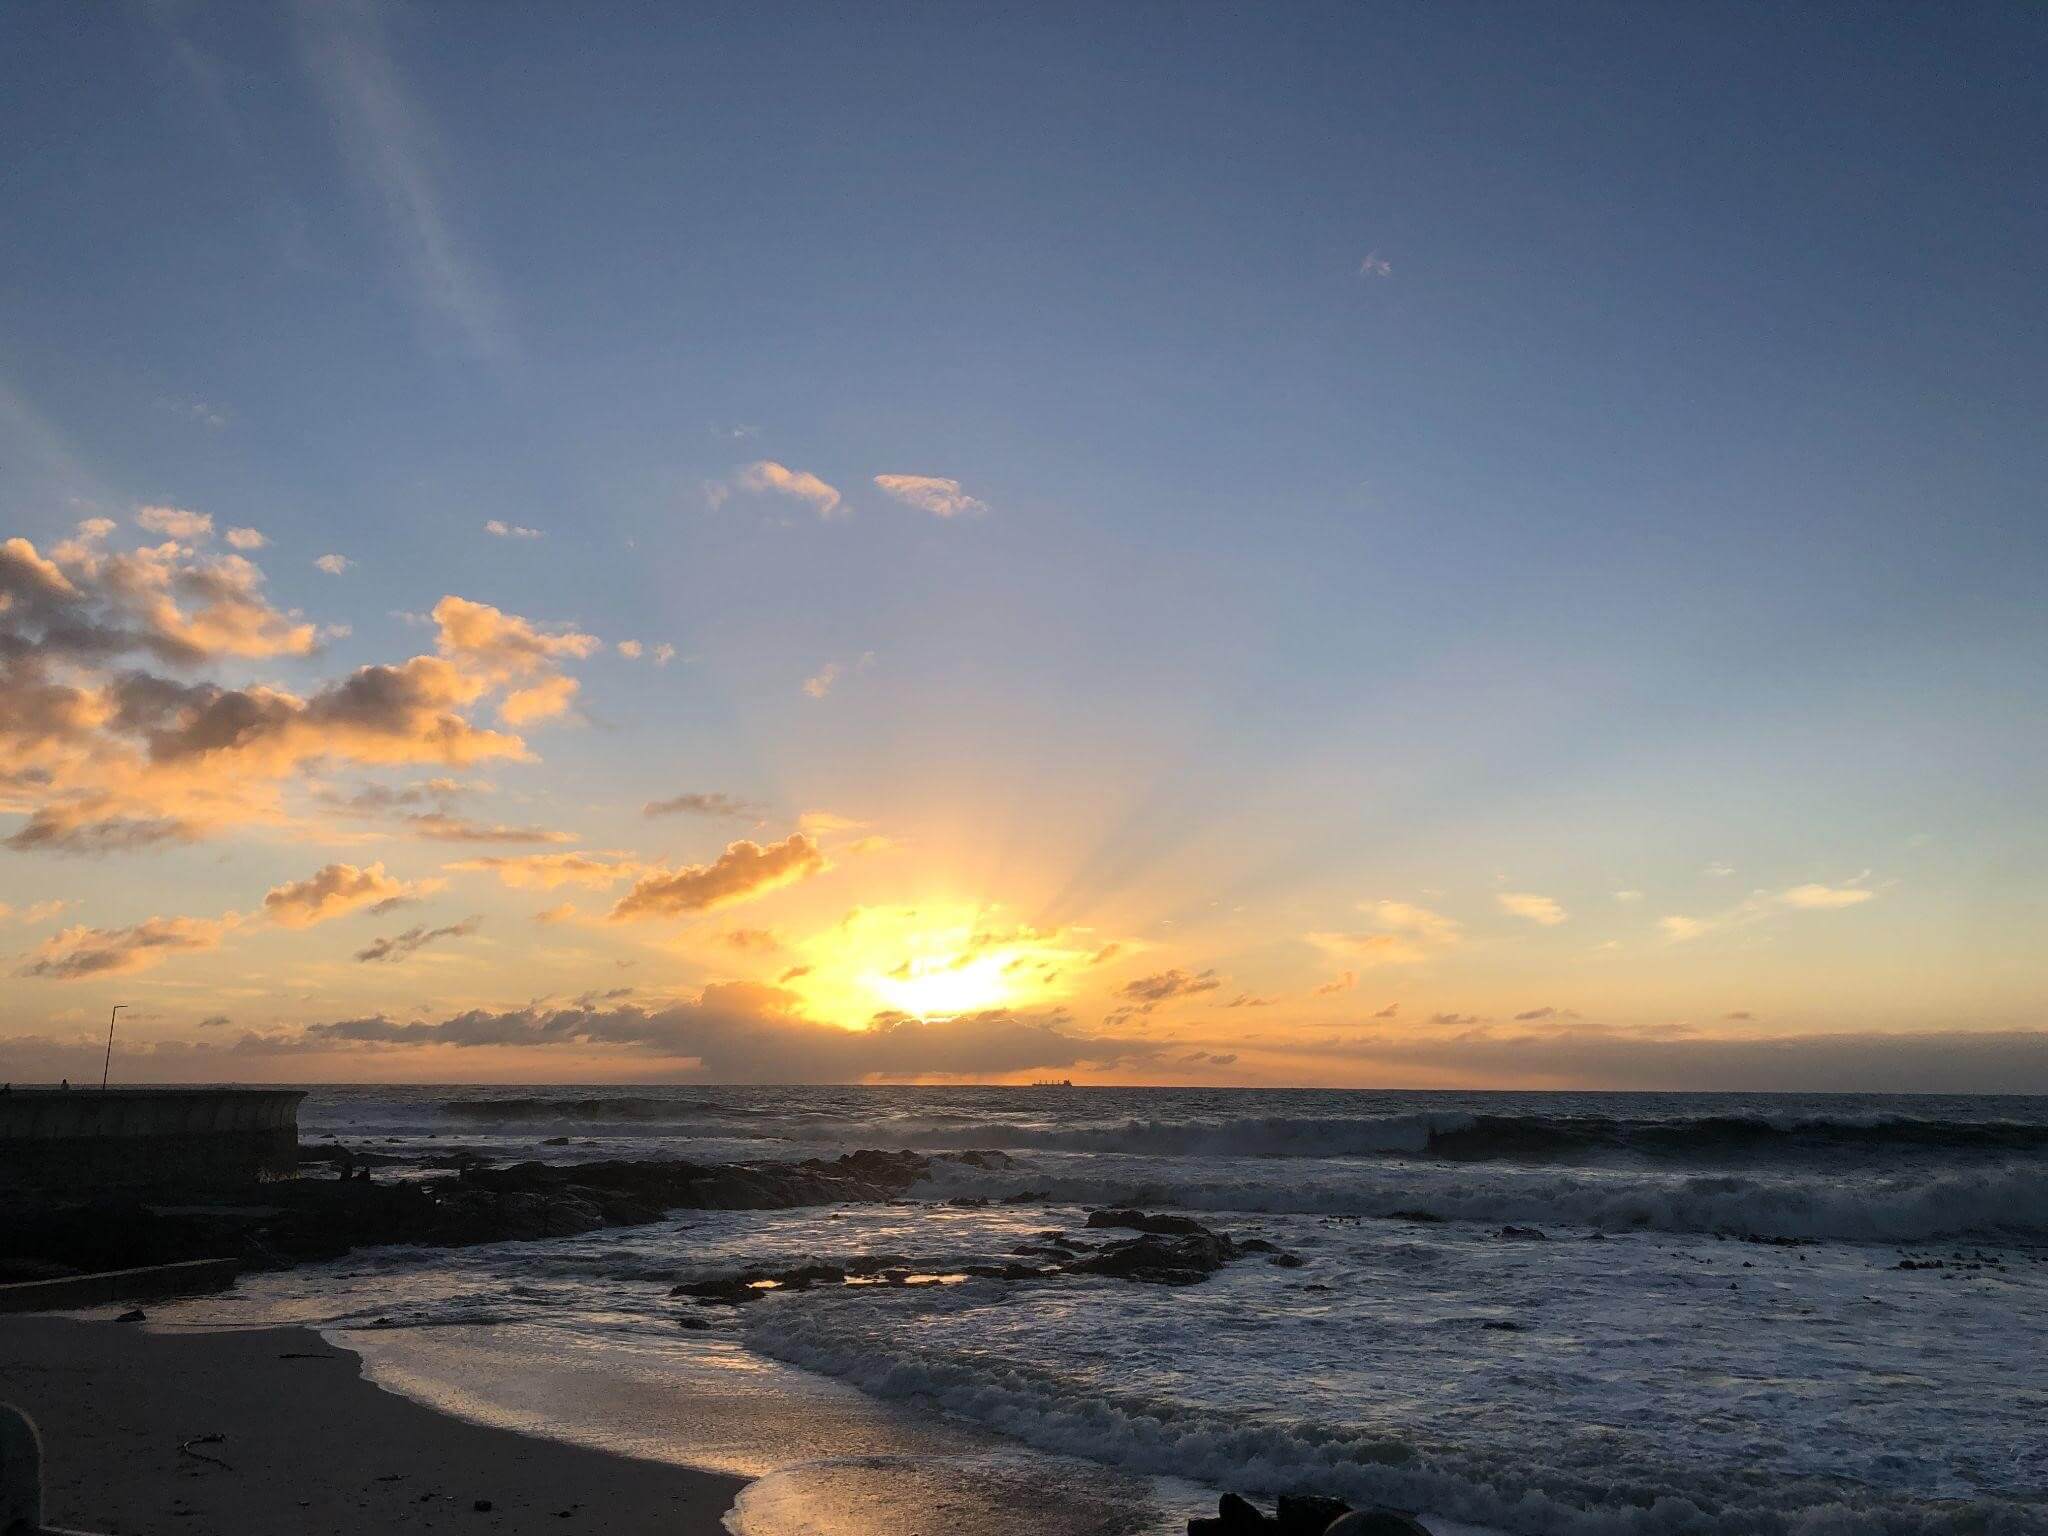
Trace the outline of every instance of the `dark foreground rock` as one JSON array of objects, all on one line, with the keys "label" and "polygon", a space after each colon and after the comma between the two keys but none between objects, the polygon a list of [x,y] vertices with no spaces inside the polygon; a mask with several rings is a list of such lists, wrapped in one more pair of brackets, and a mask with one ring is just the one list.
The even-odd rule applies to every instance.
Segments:
[{"label": "dark foreground rock", "polygon": [[1228,1492],[1220,1497],[1217,1516],[1191,1518],[1187,1524],[1188,1536],[1432,1536],[1425,1525],[1406,1512],[1383,1507],[1355,1510],[1341,1500],[1315,1495],[1280,1495],[1275,1513],[1268,1514],[1240,1495]]},{"label": "dark foreground rock", "polygon": [[[680,1161],[617,1161],[564,1165],[526,1162],[499,1169],[459,1159],[450,1176],[371,1181],[369,1177],[297,1178],[252,1187],[238,1204],[152,1205],[126,1199],[60,1206],[20,1203],[0,1210],[0,1227],[9,1235],[0,1264],[0,1281],[39,1279],[203,1258],[236,1257],[249,1269],[271,1269],[334,1258],[360,1247],[390,1244],[451,1246],[560,1237],[611,1227],[648,1224],[677,1209],[770,1209],[898,1199],[929,1171],[933,1159],[909,1152],[860,1151],[834,1159],[791,1163],[707,1165]],[[346,1166],[360,1174],[391,1159],[358,1153]]]}]

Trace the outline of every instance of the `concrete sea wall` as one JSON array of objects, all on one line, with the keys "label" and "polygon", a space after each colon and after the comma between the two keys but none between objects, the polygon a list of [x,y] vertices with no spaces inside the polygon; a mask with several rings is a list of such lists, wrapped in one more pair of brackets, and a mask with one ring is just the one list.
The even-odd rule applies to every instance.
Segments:
[{"label": "concrete sea wall", "polygon": [[233,1188],[291,1175],[296,1169],[298,1090],[224,1088],[16,1089],[0,1092],[0,1193],[83,1196],[99,1192],[198,1192]]}]

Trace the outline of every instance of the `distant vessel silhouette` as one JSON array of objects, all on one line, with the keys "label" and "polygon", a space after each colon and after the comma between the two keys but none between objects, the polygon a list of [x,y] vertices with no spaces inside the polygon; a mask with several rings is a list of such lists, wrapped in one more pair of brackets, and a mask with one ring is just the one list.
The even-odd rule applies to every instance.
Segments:
[{"label": "distant vessel silhouette", "polygon": [[1034,1088],[1071,1088],[1075,1085],[1070,1080],[1047,1080],[1035,1081],[1029,1085]]}]

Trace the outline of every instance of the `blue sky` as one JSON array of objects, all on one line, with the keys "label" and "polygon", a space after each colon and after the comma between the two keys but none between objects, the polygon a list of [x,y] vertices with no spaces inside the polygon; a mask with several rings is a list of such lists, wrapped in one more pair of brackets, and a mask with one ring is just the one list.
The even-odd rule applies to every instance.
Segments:
[{"label": "blue sky", "polygon": [[[1354,1038],[1360,1081],[1420,1072],[1414,1038],[1342,1033],[1388,1002],[1502,1029],[1542,1005],[1624,1032],[2026,1031],[2039,1025],[2044,662],[2041,13],[2014,5],[1824,17],[1756,7],[510,7],[21,7],[0,21],[0,198],[13,213],[0,261],[0,529],[48,553],[83,520],[167,505],[261,532],[267,600],[324,627],[317,649],[207,660],[220,683],[313,691],[349,670],[451,645],[423,616],[450,594],[600,641],[532,760],[494,772],[478,817],[663,868],[711,867],[732,838],[777,842],[821,812],[892,854],[821,853],[821,876],[759,897],[795,947],[853,907],[938,902],[1127,944],[1131,956],[1273,999],[1269,1081]],[[397,776],[333,753],[294,761],[282,819],[95,857],[18,848],[0,868],[0,902],[70,901],[64,934],[236,910],[329,863],[452,882],[436,922],[489,908],[467,968],[369,985],[320,924],[265,961],[278,998],[235,1019],[273,1043],[343,1010],[411,1018],[577,993],[625,965],[651,1013],[780,976],[705,950],[730,913],[693,908],[659,936],[606,929],[513,985],[523,913],[396,829],[335,828],[298,801]],[[996,1004],[1092,1040],[1138,1041],[1113,1070],[1155,1078],[1212,998],[1119,1020],[1122,975]],[[1457,949],[1362,973],[1319,941],[1392,901],[1456,919]],[[55,1052],[106,981],[42,974],[0,1026]],[[242,931],[205,952],[114,972],[131,989],[247,969]],[[731,793],[759,810],[751,823],[643,817],[642,803],[686,791]],[[875,483],[884,475],[951,479],[978,507],[941,518]],[[852,989],[763,1005],[854,1028],[874,999]],[[1500,893],[1543,893],[1570,916],[1517,933]],[[762,462],[822,481],[837,504],[759,488]],[[158,1010],[166,1057],[194,1035],[197,999]],[[1785,917],[1784,892],[1811,886],[1867,894]],[[565,1071],[690,1070],[679,1052]],[[1349,971],[1374,997],[1316,991]],[[56,936],[21,933],[24,971]]]}]

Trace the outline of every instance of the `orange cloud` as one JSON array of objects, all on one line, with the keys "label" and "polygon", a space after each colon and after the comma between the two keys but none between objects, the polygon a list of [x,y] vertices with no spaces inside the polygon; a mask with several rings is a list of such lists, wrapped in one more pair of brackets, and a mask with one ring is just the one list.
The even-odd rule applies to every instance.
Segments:
[{"label": "orange cloud", "polygon": [[443,866],[452,871],[495,874],[505,886],[517,889],[550,890],[566,885],[602,890],[637,872],[640,866],[628,860],[599,857],[582,853],[551,853],[472,858]]},{"label": "orange cloud", "polygon": [[133,972],[153,967],[169,954],[216,949],[225,933],[240,921],[232,912],[221,919],[152,917],[132,927],[105,929],[77,926],[62,931],[39,945],[16,975],[66,981]]},{"label": "orange cloud", "polygon": [[612,909],[613,920],[677,915],[716,908],[751,899],[814,875],[826,867],[816,841],[801,831],[765,848],[749,840],[734,841],[713,863],[649,875],[639,881]]},{"label": "orange cloud", "polygon": [[414,899],[439,886],[443,882],[408,883],[389,876],[382,862],[360,868],[343,863],[331,863],[305,879],[271,888],[263,900],[264,913],[274,924],[299,930],[365,907],[378,912]]}]

